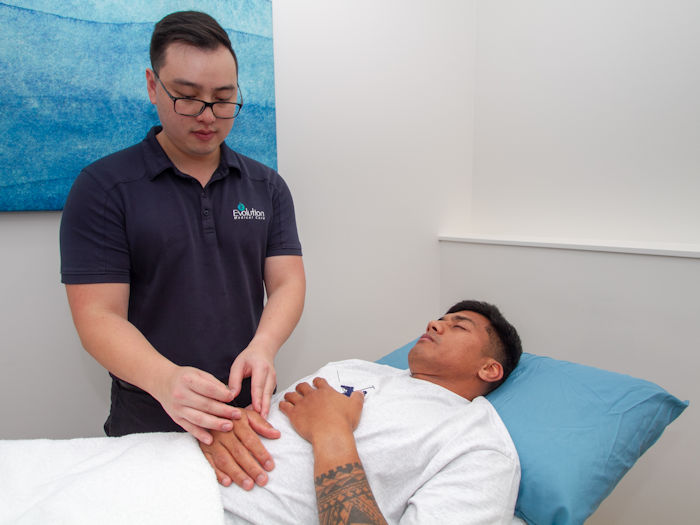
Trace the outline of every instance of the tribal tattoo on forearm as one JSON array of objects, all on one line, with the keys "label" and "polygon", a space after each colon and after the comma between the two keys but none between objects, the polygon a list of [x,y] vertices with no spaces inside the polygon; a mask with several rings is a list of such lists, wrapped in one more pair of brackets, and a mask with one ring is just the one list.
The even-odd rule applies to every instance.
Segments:
[{"label": "tribal tattoo on forearm", "polygon": [[320,525],[356,524],[371,525],[386,523],[379,509],[368,482],[363,467],[359,462],[339,466],[332,470],[315,478],[315,483]]}]

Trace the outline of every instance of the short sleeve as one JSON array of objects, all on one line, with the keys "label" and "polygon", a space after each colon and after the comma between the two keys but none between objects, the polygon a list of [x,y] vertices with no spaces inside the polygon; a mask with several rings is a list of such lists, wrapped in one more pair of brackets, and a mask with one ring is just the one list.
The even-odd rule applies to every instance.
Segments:
[{"label": "short sleeve", "polygon": [[268,240],[266,257],[281,255],[302,255],[301,245],[299,240],[296,223],[294,206],[291,193],[285,181],[277,174],[273,190],[273,220],[271,229],[268,236]]},{"label": "short sleeve", "polygon": [[107,283],[111,282],[128,283],[130,279],[130,260],[123,210],[109,190],[101,186],[96,175],[84,169],[74,182],[65,204],[61,220],[60,231],[61,272],[63,284]]},{"label": "short sleeve", "polygon": [[483,449],[469,451],[449,463],[439,472],[420,487],[409,500],[405,511],[400,520],[401,525],[417,525],[427,523],[482,525],[512,524],[520,477],[518,461],[496,450]]}]

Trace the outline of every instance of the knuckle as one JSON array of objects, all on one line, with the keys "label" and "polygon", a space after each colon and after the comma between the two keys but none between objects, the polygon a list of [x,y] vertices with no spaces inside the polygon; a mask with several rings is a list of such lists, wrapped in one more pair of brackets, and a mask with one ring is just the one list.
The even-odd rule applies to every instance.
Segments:
[{"label": "knuckle", "polygon": [[258,446],[258,438],[250,434],[246,434],[240,438],[241,444],[248,450],[252,450]]},{"label": "knuckle", "polygon": [[237,441],[231,445],[229,449],[231,453],[236,459],[238,462],[243,457],[248,454],[248,449],[239,441]]},{"label": "knuckle", "polygon": [[227,455],[219,453],[213,453],[212,456],[214,464],[221,470],[226,471],[230,468],[232,463],[230,459]]},{"label": "knuckle", "polygon": [[239,433],[243,433],[250,429],[249,417],[247,413],[243,411],[241,418],[233,421],[234,428],[234,432],[238,435]]}]

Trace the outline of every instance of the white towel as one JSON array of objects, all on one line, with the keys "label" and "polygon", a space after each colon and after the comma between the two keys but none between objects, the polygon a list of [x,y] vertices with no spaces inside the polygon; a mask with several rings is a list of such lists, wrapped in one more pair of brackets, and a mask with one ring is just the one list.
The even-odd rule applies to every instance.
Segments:
[{"label": "white towel", "polygon": [[223,524],[223,508],[215,475],[192,436],[180,433],[134,434],[119,438],[86,438],[67,440],[0,440],[0,524],[87,524],[91,525],[158,524]]}]

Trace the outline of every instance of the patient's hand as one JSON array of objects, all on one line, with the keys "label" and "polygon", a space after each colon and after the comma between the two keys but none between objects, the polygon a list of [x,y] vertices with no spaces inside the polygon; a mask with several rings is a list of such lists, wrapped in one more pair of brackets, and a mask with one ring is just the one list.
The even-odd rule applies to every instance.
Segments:
[{"label": "patient's hand", "polygon": [[286,393],[283,400],[279,404],[280,409],[289,419],[297,433],[314,446],[318,439],[333,439],[341,435],[351,436],[360,421],[364,398],[362,392],[356,391],[349,397],[336,391],[323,378],[317,377],[313,381],[313,387],[307,383],[301,383],[296,386],[295,391]]},{"label": "patient's hand", "polygon": [[255,411],[247,409],[242,412],[241,420],[233,420],[233,430],[228,432],[212,431],[213,441],[210,446],[199,442],[200,448],[216,473],[217,479],[222,486],[230,486],[232,481],[245,490],[251,490],[255,484],[262,486],[268,482],[266,471],[270,471],[275,467],[271,456],[262,444],[259,435],[271,439],[276,439],[280,437],[280,432],[272,426]]}]

